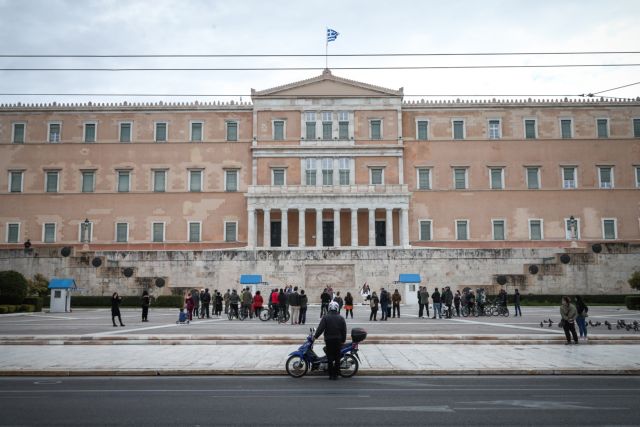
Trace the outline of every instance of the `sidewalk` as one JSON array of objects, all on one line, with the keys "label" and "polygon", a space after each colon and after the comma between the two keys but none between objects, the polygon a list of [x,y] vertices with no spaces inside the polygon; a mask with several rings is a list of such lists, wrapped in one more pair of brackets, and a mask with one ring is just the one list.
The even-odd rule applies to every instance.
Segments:
[{"label": "sidewalk", "polygon": [[[298,345],[229,345],[225,344],[207,345],[198,344],[186,345],[131,345],[1,345],[0,376],[43,376],[134,375],[286,375],[284,365],[289,353],[297,349]],[[472,345],[420,344],[370,344],[366,341],[361,344],[359,353],[362,363],[358,375],[530,375],[564,374],[587,375],[640,375],[640,346],[632,344],[588,345],[504,345],[476,344]]]}]

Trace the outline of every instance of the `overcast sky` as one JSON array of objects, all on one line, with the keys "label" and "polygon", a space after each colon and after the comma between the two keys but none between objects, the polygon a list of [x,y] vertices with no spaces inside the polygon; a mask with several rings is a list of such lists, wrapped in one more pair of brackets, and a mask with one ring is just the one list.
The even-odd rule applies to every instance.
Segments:
[{"label": "overcast sky", "polygon": [[[325,28],[330,27],[341,33],[335,42],[329,43],[329,54],[380,53],[558,52],[563,51],[640,51],[640,0],[482,0],[456,1],[382,0],[352,1],[180,0],[0,0],[0,54],[325,54]],[[108,59],[3,58],[0,68],[35,67],[315,67],[319,70],[291,71],[210,71],[62,72],[0,71],[0,93],[141,93],[164,94],[235,94],[247,101],[251,87],[259,90],[319,75],[325,63],[325,57],[304,58]],[[394,89],[403,87],[406,95],[447,94],[479,94],[568,95],[595,92],[640,81],[640,67],[588,67],[574,68],[427,70],[332,70],[335,75]],[[329,58],[329,68],[361,66],[428,66],[505,64],[569,64],[640,63],[640,54],[613,55],[470,57]],[[0,102],[138,100],[142,98],[12,96],[0,95]],[[639,97],[640,84],[606,93],[616,97]]]}]

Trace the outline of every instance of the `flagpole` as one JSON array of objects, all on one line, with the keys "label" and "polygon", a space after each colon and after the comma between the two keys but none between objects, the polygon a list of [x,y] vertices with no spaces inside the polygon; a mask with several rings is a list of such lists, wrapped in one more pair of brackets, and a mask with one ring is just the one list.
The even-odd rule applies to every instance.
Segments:
[{"label": "flagpole", "polygon": [[325,69],[328,69],[328,27],[326,27],[325,36]]}]

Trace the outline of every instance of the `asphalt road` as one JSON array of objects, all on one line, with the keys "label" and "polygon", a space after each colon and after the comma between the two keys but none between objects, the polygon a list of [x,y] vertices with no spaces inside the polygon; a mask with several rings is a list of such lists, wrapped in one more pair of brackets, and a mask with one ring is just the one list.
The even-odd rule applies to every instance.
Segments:
[{"label": "asphalt road", "polygon": [[209,425],[404,425],[562,425],[566,426],[605,425],[638,425],[640,410],[637,397],[640,390],[640,377],[357,377],[332,381],[322,377],[309,377],[298,379],[279,377],[202,377],[16,378],[0,378],[0,426],[31,425],[81,426],[98,425],[177,425],[186,426]]},{"label": "asphalt road", "polygon": [[[229,321],[226,317],[196,320],[189,325],[176,325],[178,309],[151,308],[148,323],[141,323],[141,309],[121,309],[125,326],[114,328],[111,323],[110,309],[77,309],[70,313],[27,313],[11,315],[0,315],[0,335],[69,335],[170,334],[208,335],[217,334],[243,334],[247,335],[268,334],[305,334],[311,326],[316,327],[319,321],[319,306],[310,306],[306,326],[300,325],[279,324],[273,321],[264,322],[257,319],[241,321]],[[369,333],[378,334],[544,334],[553,333],[562,334],[562,330],[556,326],[560,317],[558,307],[523,307],[523,317],[513,317],[513,307],[510,317],[490,317],[439,319],[417,318],[417,306],[402,306],[402,317],[383,322],[369,322],[369,307],[355,306],[353,320],[348,320],[349,327],[364,327]],[[590,328],[589,334],[640,334],[640,332],[617,330],[614,325],[618,319],[640,321],[640,312],[628,310],[622,307],[604,307],[592,306],[590,310],[590,321],[612,322],[614,326],[610,331],[604,325]],[[540,322],[551,318],[555,322],[551,328],[540,326]]]}]

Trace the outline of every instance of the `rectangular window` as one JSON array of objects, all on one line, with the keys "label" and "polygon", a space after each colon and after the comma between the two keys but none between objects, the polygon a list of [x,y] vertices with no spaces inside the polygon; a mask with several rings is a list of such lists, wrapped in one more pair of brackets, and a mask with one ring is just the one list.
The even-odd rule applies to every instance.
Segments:
[{"label": "rectangular window", "polygon": [[24,143],[25,141],[25,127],[26,127],[25,123],[14,123],[13,126],[12,139],[12,143]]},{"label": "rectangular window", "polygon": [[202,170],[190,170],[189,173],[189,191],[192,192],[201,192],[202,190]]},{"label": "rectangular window", "polygon": [[539,189],[540,187],[540,182],[539,167],[528,167],[526,168],[527,172],[527,188],[530,189]]},{"label": "rectangular window", "polygon": [[165,170],[154,170],[153,173],[153,191],[156,192],[165,192],[166,190],[166,183],[167,171]]},{"label": "rectangular window", "polygon": [[562,119],[560,120],[561,128],[561,137],[564,139],[569,139],[573,137],[572,128],[572,120],[570,119]]},{"label": "rectangular window", "polygon": [[123,243],[128,242],[128,223],[117,223],[116,226],[116,242]]},{"label": "rectangular window", "polygon": [[467,169],[465,168],[454,168],[454,188],[457,189],[466,189],[467,187]]},{"label": "rectangular window", "polygon": [[382,122],[381,120],[370,120],[370,129],[371,139],[374,140],[379,140],[382,138],[382,134],[381,130]]},{"label": "rectangular window", "polygon": [[322,171],[323,185],[333,185],[333,159],[331,158],[325,158],[323,159],[322,160]]},{"label": "rectangular window", "polygon": [[503,220],[492,220],[493,236],[493,240],[505,240],[505,221]]},{"label": "rectangular window", "polygon": [[349,122],[349,112],[347,111],[342,111],[338,112],[338,120],[341,121],[345,122]]},{"label": "rectangular window", "polygon": [[640,167],[635,167],[635,174],[636,188],[640,188]]},{"label": "rectangular window", "polygon": [[563,181],[563,189],[572,189],[577,188],[576,175],[576,167],[562,167]]},{"label": "rectangular window", "polygon": [[95,172],[93,171],[82,171],[82,192],[85,193],[89,193],[94,192],[95,186]]},{"label": "rectangular window", "polygon": [[226,222],[224,223],[225,229],[225,242],[236,242],[237,240],[237,222]]},{"label": "rectangular window", "polygon": [[349,137],[349,122],[347,121],[339,121],[339,139],[342,140],[347,140]]},{"label": "rectangular window", "polygon": [[453,128],[453,139],[456,140],[460,140],[464,139],[465,135],[464,134],[464,121],[462,120],[453,120],[452,124]]},{"label": "rectangular window", "polygon": [[456,220],[456,240],[468,240],[468,221],[466,220]]},{"label": "rectangular window", "polygon": [[238,171],[236,170],[226,170],[225,173],[225,191],[230,192],[234,192],[238,191]]},{"label": "rectangular window", "polygon": [[305,185],[316,186],[316,159],[312,158],[306,158],[305,161]]},{"label": "rectangular window", "polygon": [[542,220],[538,219],[530,219],[529,222],[529,236],[530,240],[541,240],[543,239],[543,235]]},{"label": "rectangular window", "polygon": [[431,170],[428,168],[419,168],[417,172],[418,176],[418,189],[423,190],[430,190],[431,188]]},{"label": "rectangular window", "polygon": [[130,190],[130,171],[119,171],[117,172],[118,180],[118,184],[117,191],[120,192],[129,192]]},{"label": "rectangular window", "polygon": [[315,140],[316,138],[316,123],[315,121],[311,122],[307,121],[309,122],[306,122],[306,134],[305,138],[308,140]]},{"label": "rectangular window", "polygon": [[492,168],[490,169],[491,181],[491,189],[503,189],[504,187],[503,178],[504,168]]},{"label": "rectangular window", "polygon": [[420,234],[419,239],[421,241],[428,241],[432,240],[432,221],[430,220],[420,220],[419,223]]},{"label": "rectangular window", "polygon": [[127,143],[131,142],[131,136],[132,124],[130,123],[120,123],[119,133],[120,133],[119,137],[119,141],[122,143]]},{"label": "rectangular window", "polygon": [[640,119],[633,119],[633,134],[635,138],[640,138]]},{"label": "rectangular window", "polygon": [[417,139],[420,140],[427,140],[428,138],[428,121],[424,120],[421,120],[417,121]]},{"label": "rectangular window", "polygon": [[284,186],[285,184],[285,169],[282,169],[278,168],[276,169],[272,169],[272,185],[277,186]]},{"label": "rectangular window", "polygon": [[201,223],[199,222],[189,222],[189,242],[200,242],[201,240]]},{"label": "rectangular window", "polygon": [[600,138],[609,138],[608,120],[609,119],[597,119],[597,137]]},{"label": "rectangular window", "polygon": [[371,179],[371,185],[383,185],[384,183],[383,173],[384,169],[382,168],[372,168],[370,169]]},{"label": "rectangular window", "polygon": [[489,120],[488,125],[488,133],[489,139],[499,139],[501,138],[500,125],[500,120],[494,120]]},{"label": "rectangular window", "polygon": [[19,238],[20,224],[18,223],[11,223],[7,224],[7,243],[17,243],[19,242]]},{"label": "rectangular window", "polygon": [[614,187],[613,174],[613,167],[599,167],[599,187],[605,189],[609,189]]},{"label": "rectangular window", "polygon": [[191,122],[191,130],[190,141],[193,142],[202,142],[203,140],[203,123],[201,122]]},{"label": "rectangular window", "polygon": [[47,171],[46,176],[45,191],[49,193],[57,193],[58,191],[59,172],[57,171]]},{"label": "rectangular window", "polygon": [[524,121],[525,129],[525,138],[528,139],[534,139],[537,137],[536,126],[536,120],[532,119],[527,119]]},{"label": "rectangular window", "polygon": [[351,163],[351,159],[347,158],[339,158],[339,185],[350,185],[350,175]]},{"label": "rectangular window", "polygon": [[165,224],[161,222],[156,222],[152,224],[152,230],[153,234],[152,239],[153,242],[164,242],[165,238]]},{"label": "rectangular window", "polygon": [[44,231],[43,240],[44,243],[55,243],[56,239],[56,224],[54,223],[45,223],[43,227],[44,227]]},{"label": "rectangular window", "polygon": [[273,121],[273,139],[276,140],[284,140],[285,138],[285,121],[283,120],[275,120],[277,121]]},{"label": "rectangular window", "polygon": [[84,142],[87,143],[91,143],[96,142],[96,124],[94,123],[85,123],[84,126]]},{"label": "rectangular window", "polygon": [[606,239],[616,239],[617,237],[617,233],[616,220],[614,219],[603,219],[602,221],[603,233],[603,238]]},{"label": "rectangular window", "polygon": [[55,143],[60,142],[61,138],[61,124],[59,123],[50,123],[49,126],[49,130],[48,141],[51,143]]},{"label": "rectangular window", "polygon": [[157,122],[159,123],[155,123],[155,141],[158,142],[166,142],[167,140],[167,123],[165,122]]},{"label": "rectangular window", "polygon": [[238,141],[238,122],[233,121],[229,121],[227,122],[226,123],[226,140],[229,141]]},{"label": "rectangular window", "polygon": [[331,140],[332,138],[332,122],[330,121],[323,121],[322,124],[322,139],[325,140]]},{"label": "rectangular window", "polygon": [[575,235],[572,236],[572,228],[570,222],[570,218],[565,218],[565,230],[566,236],[565,236],[567,240],[578,239],[579,241],[580,237],[580,220],[579,218],[575,218]]},{"label": "rectangular window", "polygon": [[11,171],[9,174],[9,191],[13,193],[19,193],[23,191],[23,171]]}]

